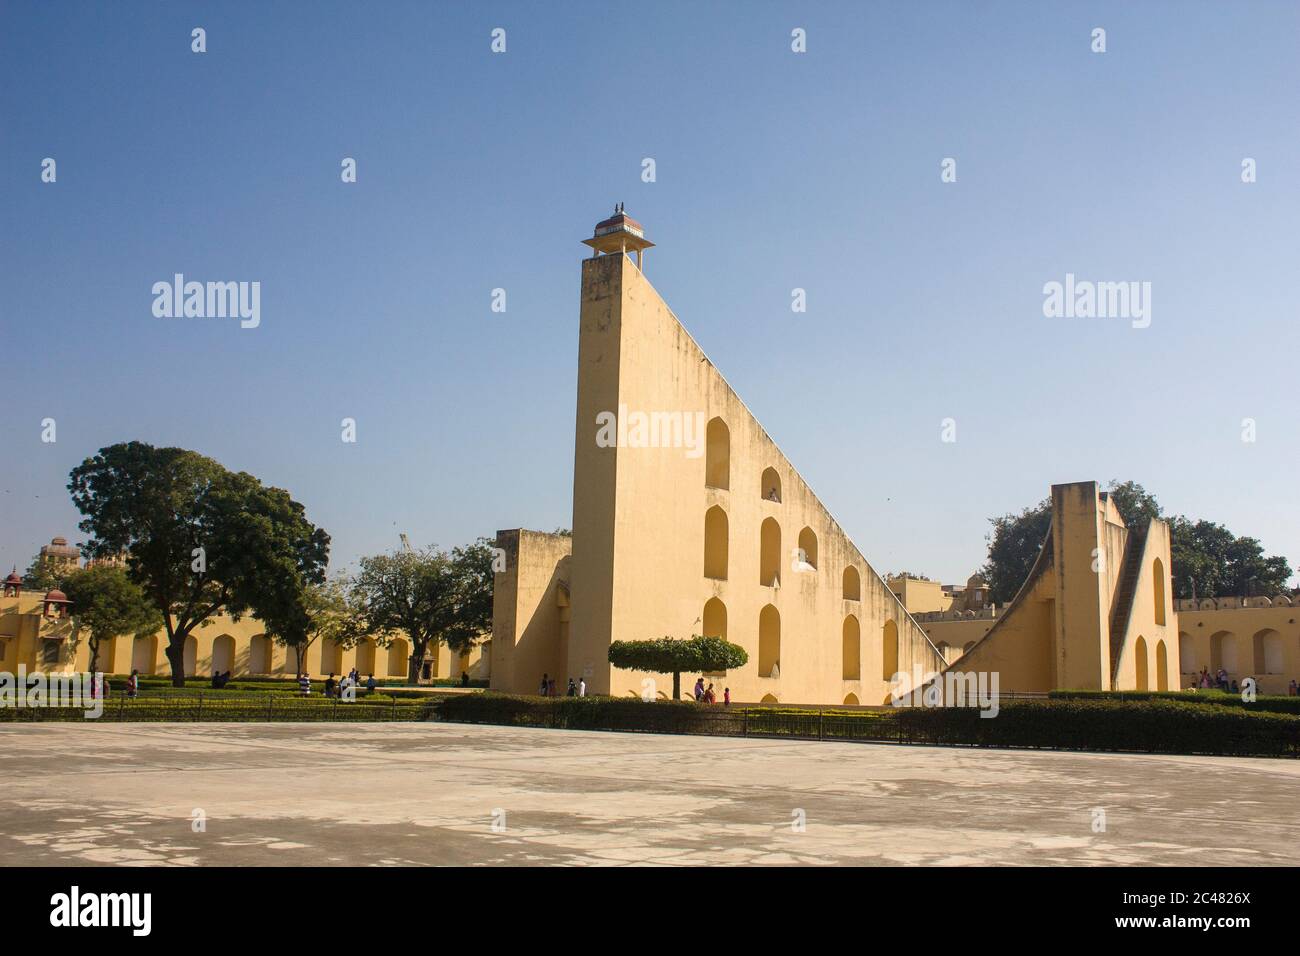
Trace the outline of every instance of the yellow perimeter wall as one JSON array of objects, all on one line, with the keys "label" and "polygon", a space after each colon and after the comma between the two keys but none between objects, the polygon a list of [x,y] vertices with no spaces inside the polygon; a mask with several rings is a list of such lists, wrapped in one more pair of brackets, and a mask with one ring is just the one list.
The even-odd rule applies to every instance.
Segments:
[{"label": "yellow perimeter wall", "polygon": [[[24,592],[17,597],[0,598],[0,670],[14,673],[21,662],[29,671],[87,671],[89,664],[89,651],[84,632],[70,620],[51,620],[42,616],[42,595]],[[186,675],[205,677],[229,670],[233,677],[264,675],[294,677],[298,671],[288,649],[267,638],[259,621],[247,616],[238,621],[220,615],[191,635],[186,658]],[[364,678],[372,673],[378,678],[406,676],[410,649],[408,640],[398,638],[388,647],[379,647],[373,640],[349,649],[318,640],[307,651],[307,671],[312,677],[341,676],[356,666]],[[136,668],[143,674],[170,675],[171,667],[165,655],[166,633],[162,631],[150,638],[122,638],[102,644],[97,669],[104,673],[126,674]],[[429,652],[436,655],[434,671],[438,677],[458,676],[464,669],[475,679],[487,665],[480,663],[480,648],[454,662],[446,646],[439,646]],[[46,641],[58,641],[57,662],[45,663]]]}]

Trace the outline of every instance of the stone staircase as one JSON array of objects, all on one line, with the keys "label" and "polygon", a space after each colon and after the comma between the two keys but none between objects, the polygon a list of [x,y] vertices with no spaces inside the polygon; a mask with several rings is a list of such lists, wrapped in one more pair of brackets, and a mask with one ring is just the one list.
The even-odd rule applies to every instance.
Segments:
[{"label": "stone staircase", "polygon": [[1149,524],[1139,529],[1130,529],[1125,546],[1123,565],[1115,593],[1110,622],[1110,648],[1112,683],[1117,672],[1119,656],[1125,631],[1131,614],[1137,582],[1141,572],[1141,563],[1149,529]]}]

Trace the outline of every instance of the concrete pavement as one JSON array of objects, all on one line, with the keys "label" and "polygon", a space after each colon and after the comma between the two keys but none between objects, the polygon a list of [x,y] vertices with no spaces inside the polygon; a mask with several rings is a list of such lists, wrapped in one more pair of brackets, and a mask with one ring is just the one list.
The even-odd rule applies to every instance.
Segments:
[{"label": "concrete pavement", "polygon": [[[0,864],[291,865],[442,864],[886,864],[1299,864],[1300,850],[1300,761],[1015,751],[586,732],[430,723],[356,724],[48,724],[0,724]],[[1105,832],[1093,832],[1098,809],[1104,811]]]}]

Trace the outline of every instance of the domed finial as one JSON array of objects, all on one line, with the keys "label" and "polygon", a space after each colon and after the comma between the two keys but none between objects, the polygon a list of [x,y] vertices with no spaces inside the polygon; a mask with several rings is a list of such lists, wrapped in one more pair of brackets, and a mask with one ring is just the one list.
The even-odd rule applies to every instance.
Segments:
[{"label": "domed finial", "polygon": [[593,257],[604,254],[636,252],[637,268],[643,267],[642,252],[655,244],[645,238],[644,229],[640,223],[626,215],[624,201],[615,202],[614,211],[611,217],[597,223],[592,238],[582,241],[593,249]]}]

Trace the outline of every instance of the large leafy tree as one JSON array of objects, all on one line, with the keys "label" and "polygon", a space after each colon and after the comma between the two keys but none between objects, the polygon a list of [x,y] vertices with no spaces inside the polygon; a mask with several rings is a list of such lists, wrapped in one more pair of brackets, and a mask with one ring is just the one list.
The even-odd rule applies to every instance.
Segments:
[{"label": "large leafy tree", "polygon": [[1163,510],[1156,498],[1140,484],[1131,480],[1123,482],[1112,480],[1108,488],[1108,494],[1118,509],[1126,525],[1130,528],[1145,528],[1152,519],[1163,518]]},{"label": "large leafy tree", "polygon": [[124,568],[118,566],[98,565],[73,571],[60,584],[71,602],[72,615],[79,628],[86,630],[89,655],[89,670],[92,674],[98,672],[99,654],[103,642],[127,635],[152,635],[162,624],[157,608],[147,599],[144,593],[128,576]]},{"label": "large leafy tree", "polygon": [[1036,505],[1025,509],[1018,514],[1008,514],[990,519],[993,528],[989,536],[988,558],[980,573],[988,585],[991,602],[1004,605],[1013,598],[1027,578],[1040,551],[1051,523],[1051,501],[1046,499]]},{"label": "large leafy tree", "polygon": [[1171,519],[1171,547],[1175,595],[1181,598],[1200,597],[1219,597],[1275,594],[1285,589],[1292,572],[1287,560],[1280,556],[1266,557],[1258,540],[1251,537],[1237,536],[1224,526],[1203,519],[1195,522],[1181,516]]},{"label": "large leafy tree", "polygon": [[271,636],[294,653],[297,662],[296,671],[298,676],[310,672],[306,664],[309,649],[319,639],[333,642],[344,648],[354,647],[366,634],[361,616],[351,598],[350,582],[345,578],[339,577],[325,583],[307,585],[303,595],[303,601],[306,612],[306,624],[299,628],[291,628],[284,632],[273,632]]},{"label": "large leafy tree", "polygon": [[37,553],[30,563],[23,576],[23,586],[30,591],[46,592],[61,585],[64,575],[59,565]]},{"label": "large leafy tree", "polygon": [[[1143,527],[1154,517],[1170,523],[1172,575],[1175,595],[1180,598],[1201,597],[1238,596],[1276,593],[1285,589],[1293,570],[1282,556],[1265,556],[1260,542],[1256,538],[1235,536],[1228,528],[1212,522],[1165,515],[1157,499],[1138,482],[1113,480],[1107,490],[1128,527]],[[993,518],[988,560],[982,571],[990,586],[992,600],[1001,604],[1011,600],[1028,575],[1050,524],[1050,501],[1046,500],[1020,513]]]},{"label": "large leafy tree", "polygon": [[453,548],[451,556],[460,584],[460,596],[457,615],[452,625],[446,632],[443,639],[450,649],[457,654],[464,654],[490,634],[492,622],[493,588],[495,576],[493,568],[494,553],[492,543],[488,539],[480,538],[473,543]]},{"label": "large leafy tree", "polygon": [[265,486],[251,474],[231,472],[212,459],[181,448],[157,448],[138,441],[105,447],[71,471],[69,487],[73,502],[85,517],[78,526],[92,537],[82,548],[91,558],[127,553],[127,573],[159,611],[167,636],[166,654],[176,686],[184,686],[184,645],[192,631],[223,612],[235,618],[251,612],[277,635],[299,636],[310,624],[304,596],[307,585],[323,582],[330,537],[306,519],[304,508],[284,490]]},{"label": "large leafy tree", "polygon": [[475,543],[445,551],[433,547],[416,551],[402,551],[362,558],[352,584],[353,599],[366,633],[374,635],[384,645],[403,635],[410,637],[412,651],[408,673],[408,684],[417,684],[431,643],[443,643],[456,652],[464,652],[484,637],[491,627],[493,573],[491,546],[482,538]]},{"label": "large leafy tree", "polygon": [[623,669],[659,673],[671,673],[673,677],[673,700],[680,699],[680,676],[682,672],[703,672],[718,671],[743,667],[748,661],[748,655],[744,648],[718,637],[693,636],[688,639],[663,638],[650,640],[614,641],[609,645],[608,658],[613,666]]}]

